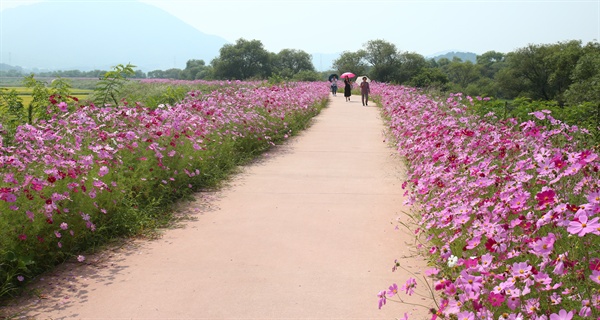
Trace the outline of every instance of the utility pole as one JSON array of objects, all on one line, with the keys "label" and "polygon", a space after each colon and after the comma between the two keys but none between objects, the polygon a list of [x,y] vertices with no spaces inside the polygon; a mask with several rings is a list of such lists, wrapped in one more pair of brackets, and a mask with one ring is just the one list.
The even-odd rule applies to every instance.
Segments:
[{"label": "utility pole", "polygon": [[323,71],[322,64],[322,54],[320,54],[320,66],[319,71]]}]

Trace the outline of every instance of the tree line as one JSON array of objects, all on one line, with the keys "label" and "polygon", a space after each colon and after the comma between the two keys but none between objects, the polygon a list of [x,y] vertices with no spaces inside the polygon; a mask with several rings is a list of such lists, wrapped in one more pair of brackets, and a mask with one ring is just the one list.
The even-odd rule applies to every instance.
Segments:
[{"label": "tree line", "polygon": [[[584,44],[576,40],[547,44],[532,44],[508,53],[489,51],[477,56],[475,63],[457,58],[428,59],[418,53],[401,51],[395,45],[384,40],[371,40],[364,44],[362,50],[344,52],[333,62],[333,71],[316,72],[310,55],[302,50],[284,49],[277,53],[267,51],[259,40],[246,40],[242,38],[231,44],[226,44],[219,50],[219,55],[207,64],[204,60],[188,60],[184,69],[153,70],[146,74],[137,69],[131,78],[162,78],[188,80],[249,80],[272,79],[314,81],[325,80],[328,74],[351,71],[357,74],[364,74],[377,81],[424,88],[435,88],[442,91],[461,92],[473,96],[489,96],[508,100],[524,98],[540,101],[555,101],[560,105],[588,102],[600,102],[600,45],[597,41]],[[72,77],[99,77],[107,72],[96,70],[87,72],[74,70],[66,71],[40,72],[37,76]],[[2,77],[15,70],[0,71]]]},{"label": "tree line", "polygon": [[[184,69],[174,68],[163,70],[155,70],[145,73],[138,69],[130,78],[153,78],[187,80],[258,80],[273,77],[290,80],[307,81],[316,81],[321,80],[322,74],[317,72],[313,64],[311,55],[302,50],[284,49],[277,53],[267,51],[260,40],[247,40],[240,38],[233,44],[226,44],[219,50],[219,56],[215,58],[208,64],[203,60],[199,59],[188,60]],[[99,78],[107,72],[106,70],[95,70],[89,71],[70,70],[64,71],[36,72],[38,77],[70,77]],[[20,77],[25,74],[19,67],[7,70],[0,70],[0,76],[7,77]]]},{"label": "tree line", "polygon": [[474,96],[490,96],[502,99],[511,100],[519,97],[539,101],[556,101],[559,105],[574,104],[593,101],[600,104],[600,43],[590,42],[584,45],[581,41],[574,40],[549,44],[532,44],[508,53],[489,51],[477,56],[476,63],[455,58],[451,60],[444,58],[437,60],[424,58],[421,54],[399,51],[394,44],[381,40],[373,40],[366,43],[361,50],[353,52],[344,52],[334,63],[334,70],[350,70],[358,74],[366,74],[375,80],[417,87],[433,87],[443,91],[460,92]]}]

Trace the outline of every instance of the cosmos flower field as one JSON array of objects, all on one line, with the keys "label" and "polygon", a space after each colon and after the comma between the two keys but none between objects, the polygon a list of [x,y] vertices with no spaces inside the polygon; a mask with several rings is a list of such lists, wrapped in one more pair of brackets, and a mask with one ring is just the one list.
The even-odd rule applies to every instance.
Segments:
[{"label": "cosmos flower field", "polygon": [[48,106],[49,119],[19,127],[13,138],[3,133],[0,150],[0,297],[11,295],[17,288],[48,268],[68,259],[85,260],[84,252],[93,250],[112,238],[135,235],[156,227],[168,216],[168,205],[197,191],[215,186],[234,168],[301,130],[326,104],[330,88],[320,83],[303,82],[276,85],[254,82],[211,83],[215,89],[209,93],[190,91],[184,100],[173,105],[161,105],[152,109],[140,105],[98,106],[81,104],[77,101],[49,97]]},{"label": "cosmos flower field", "polygon": [[[392,303],[415,293],[416,287],[430,287],[433,305],[430,319],[600,319],[600,159],[595,148],[586,144],[585,131],[554,119],[548,111],[533,112],[528,122],[497,118],[493,113],[481,118],[468,111],[473,105],[486,103],[486,99],[454,94],[444,97],[427,96],[417,89],[372,82],[371,87],[397,149],[405,161],[408,175],[403,186],[411,206],[411,227],[430,266],[423,277],[414,276],[389,285],[378,293],[379,308],[397,308],[404,319],[410,318],[410,307]],[[111,238],[133,235],[160,224],[170,204],[204,188],[215,186],[230,170],[304,128],[326,103],[330,88],[322,83],[292,83],[272,86],[254,82],[214,83],[209,91],[190,91],[182,102],[150,108],[137,104],[98,106],[49,99],[50,120],[20,127],[13,138],[4,136],[0,148],[0,298],[8,295],[40,273],[69,258],[84,262],[86,253]]]},{"label": "cosmos flower field", "polygon": [[410,318],[409,306],[390,305],[390,300],[401,302],[403,296],[414,294],[416,287],[430,285],[435,307],[431,311],[431,319],[600,319],[600,159],[596,151],[585,146],[585,132],[554,119],[549,112],[539,111],[531,114],[531,120],[521,123],[511,119],[501,120],[491,113],[482,118],[469,114],[469,108],[478,103],[486,103],[485,99],[453,94],[445,98],[432,98],[415,89],[376,83],[371,92],[377,96],[389,123],[389,128],[407,165],[407,177],[403,186],[413,208],[414,230],[432,267],[425,272],[425,277],[411,277],[378,292],[379,308],[398,308],[404,319]]}]

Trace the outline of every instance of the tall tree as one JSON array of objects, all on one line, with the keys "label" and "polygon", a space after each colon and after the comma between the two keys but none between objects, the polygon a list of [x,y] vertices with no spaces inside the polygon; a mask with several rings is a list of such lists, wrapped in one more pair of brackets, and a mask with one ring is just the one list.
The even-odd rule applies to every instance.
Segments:
[{"label": "tall tree", "polygon": [[204,79],[208,77],[210,67],[206,65],[204,60],[199,60],[193,59],[187,61],[185,69],[181,73],[181,79],[189,80]]},{"label": "tall tree", "polygon": [[[406,52],[398,55],[398,62],[396,63],[398,66],[393,73],[393,80],[401,84],[409,83],[411,79],[421,73],[428,65],[427,61],[422,55],[415,53]],[[428,73],[428,75],[437,77],[439,74],[432,73]],[[441,80],[441,78],[437,78],[437,80]]]},{"label": "tall tree", "polygon": [[520,81],[523,85],[519,94],[534,99],[551,100],[556,99],[560,100],[562,95],[572,82],[571,74],[583,52],[580,41],[571,41],[548,45],[530,45],[507,54],[506,58],[507,68],[510,70],[505,73],[517,78],[503,77],[501,79],[500,86],[507,87],[512,87],[511,82]]},{"label": "tall tree", "polygon": [[245,80],[253,78],[264,79],[271,75],[270,53],[264,49],[263,44],[258,40],[253,40],[249,41],[241,38],[234,44],[226,44],[220,50],[220,55],[211,62],[214,72],[215,77],[219,79],[230,79]]},{"label": "tall tree", "polygon": [[502,53],[494,51],[488,51],[476,57],[477,65],[481,66],[481,72],[483,76],[488,78],[493,79],[495,75],[502,67],[504,63],[505,59],[505,55]]},{"label": "tall tree", "polygon": [[480,73],[478,65],[474,64],[470,61],[463,62],[457,61],[452,61],[445,69],[447,73],[449,80],[458,85],[458,89],[463,90],[470,84],[474,82],[480,78]]},{"label": "tall tree", "polygon": [[565,93],[566,101],[571,105],[575,105],[586,102],[590,102],[600,107],[600,44],[596,42],[594,43],[588,43],[584,48],[584,54],[580,57],[571,75],[572,83]]},{"label": "tall tree", "polygon": [[400,57],[396,47],[394,44],[379,39],[368,41],[364,46],[366,52],[365,59],[372,67],[370,74],[372,78],[382,82],[390,82],[394,80],[395,76],[398,72],[401,65]]},{"label": "tall tree", "polygon": [[274,55],[273,62],[273,71],[283,77],[289,79],[293,77],[302,71],[315,71],[311,55],[302,50],[286,49],[282,49],[278,54]]},{"label": "tall tree", "polygon": [[363,50],[359,50],[356,52],[352,52],[346,51],[341,54],[339,58],[333,61],[333,68],[340,73],[347,72],[352,72],[357,75],[361,75],[366,74],[368,69],[365,59],[366,52]]}]

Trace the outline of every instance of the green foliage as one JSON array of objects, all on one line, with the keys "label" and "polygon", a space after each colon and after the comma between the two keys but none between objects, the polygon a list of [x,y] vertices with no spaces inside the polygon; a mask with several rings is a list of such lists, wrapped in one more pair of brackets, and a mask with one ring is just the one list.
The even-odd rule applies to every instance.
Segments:
[{"label": "green foliage", "polygon": [[479,66],[469,61],[465,62],[452,61],[446,66],[443,69],[448,76],[449,80],[460,88],[457,92],[463,91],[470,84],[474,82],[479,79],[481,75]]},{"label": "green foliage", "polygon": [[0,124],[2,125],[0,128],[0,133],[2,137],[0,144],[10,144],[18,126],[24,122],[24,116],[25,118],[23,101],[19,96],[15,89],[0,88]]},{"label": "green foliage", "polygon": [[596,44],[590,44],[584,48],[585,52],[578,61],[571,75],[573,82],[570,87],[566,91],[564,95],[567,104],[574,105],[586,102],[591,102],[596,104],[600,104],[600,46],[597,42]]},{"label": "green foliage", "polygon": [[164,70],[156,70],[148,72],[148,78],[161,79],[182,79],[182,74],[183,70],[175,68],[170,68],[172,69]]},{"label": "green foliage", "polygon": [[270,53],[265,50],[262,43],[258,40],[253,40],[249,41],[242,38],[237,40],[235,44],[226,44],[220,50],[220,55],[212,61],[215,79],[233,80],[266,79],[271,73]]},{"label": "green foliage", "polygon": [[408,85],[421,88],[437,88],[443,90],[447,90],[447,85],[449,81],[448,76],[444,73],[438,68],[425,67],[421,69],[418,73],[409,78]]},{"label": "green foliage", "polygon": [[313,64],[311,60],[311,55],[301,50],[287,49],[283,49],[277,54],[272,56],[273,73],[277,74],[286,79],[292,79],[300,73],[312,72],[316,72]]},{"label": "green foliage", "polygon": [[318,72],[310,70],[303,70],[293,75],[292,80],[293,81],[317,81],[321,80],[321,76]]},{"label": "green foliage", "polygon": [[48,98],[50,95],[50,91],[46,87],[45,83],[35,79],[33,73],[29,76],[24,77],[23,84],[28,88],[32,89],[32,100],[29,104],[27,110],[27,123],[33,123],[34,119],[42,119],[47,118],[47,106],[49,103]]},{"label": "green foliage", "polygon": [[186,64],[186,69],[182,70],[179,76],[179,79],[187,80],[208,79],[212,76],[212,67],[206,65],[204,60],[196,60],[188,60]]},{"label": "green foliage", "polygon": [[[397,75],[401,68],[402,61],[397,49],[394,44],[379,39],[377,40],[371,40],[364,45],[364,49],[366,53],[364,59],[370,64],[371,68],[369,72],[372,78],[382,82],[391,82],[395,80],[399,80]],[[364,74],[359,72],[358,72],[358,74]]]},{"label": "green foliage", "polygon": [[285,82],[285,79],[281,76],[278,74],[274,74],[268,78],[268,82],[266,82],[270,85],[277,85]]},{"label": "green foliage", "polygon": [[[406,84],[411,83],[412,79],[424,73],[425,74],[415,81],[420,82],[428,82],[432,85],[439,85],[448,81],[440,73],[427,69],[429,67],[428,63],[422,55],[415,53],[406,52],[397,54],[399,61],[395,62],[399,67],[395,68],[392,64],[387,68],[392,70],[396,69],[395,71],[389,71],[393,78],[393,82]],[[373,73],[373,77],[377,77],[377,75]]]},{"label": "green foliage", "polygon": [[128,80],[128,77],[135,76],[134,65],[130,64],[125,65],[119,64],[113,68],[113,70],[106,72],[95,88],[93,98],[95,103],[102,105],[106,105],[109,102],[113,102],[115,106],[119,104],[117,97],[123,87]]},{"label": "green foliage", "polygon": [[360,50],[356,52],[350,52],[346,51],[341,54],[339,58],[333,61],[333,68],[340,74],[344,72],[352,72],[358,75],[367,74],[367,64],[365,59],[366,55],[366,51]]},{"label": "green foliage", "polygon": [[575,125],[588,131],[589,135],[580,137],[591,146],[600,146],[600,104],[588,102],[573,106],[561,106],[557,101],[546,101],[532,100],[528,98],[518,98],[511,101],[495,99],[485,100],[475,100],[470,110],[482,116],[484,116],[490,112],[494,113],[501,119],[506,119],[513,118],[520,122],[525,122],[531,120],[533,112],[545,110],[550,111],[552,117],[569,125]]}]

